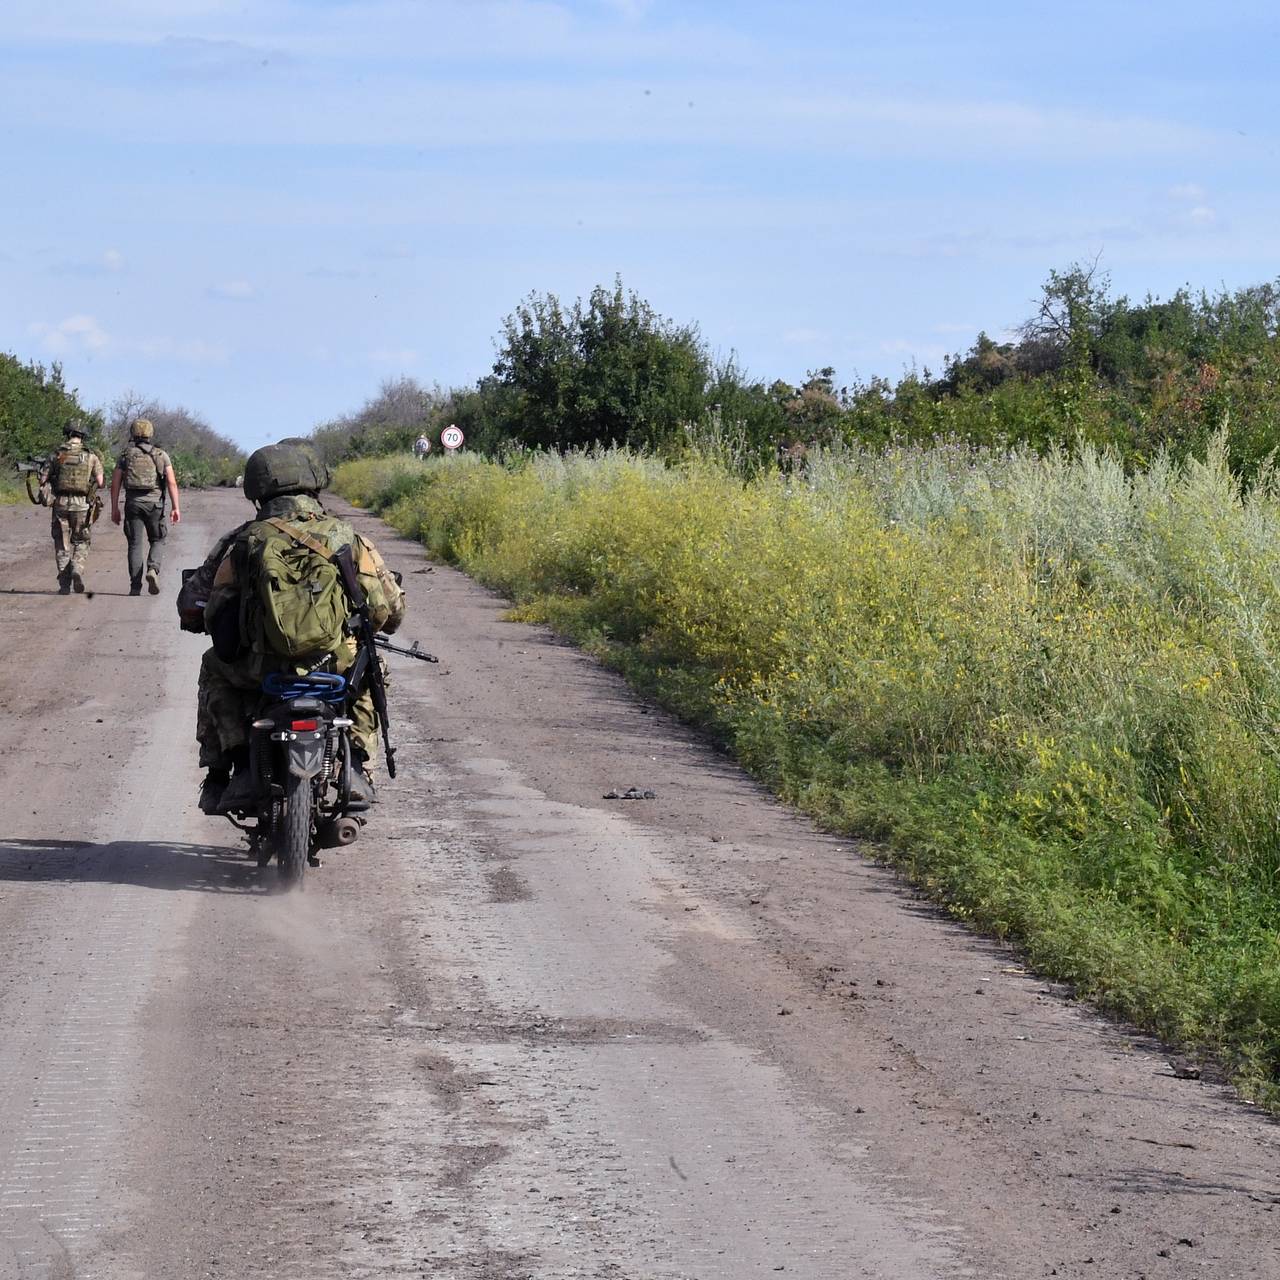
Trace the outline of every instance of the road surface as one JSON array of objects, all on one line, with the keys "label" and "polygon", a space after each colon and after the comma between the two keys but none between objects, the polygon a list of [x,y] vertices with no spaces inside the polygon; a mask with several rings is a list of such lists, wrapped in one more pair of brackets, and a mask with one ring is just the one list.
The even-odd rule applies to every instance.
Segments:
[{"label": "road surface", "polygon": [[[401,768],[358,846],[330,854],[299,895],[274,894],[227,822],[198,814],[193,699],[201,639],[178,632],[172,600],[178,573],[249,510],[235,492],[190,493],[170,542],[161,597],[128,598],[122,536],[100,524],[89,568],[90,597],[55,595],[46,515],[26,506],[0,512],[0,1276],[34,1280],[441,1277],[451,1280],[916,1280],[927,1277],[1280,1277],[1280,1129],[1211,1081],[1178,1079],[1159,1047],[1100,1019],[920,902],[853,844],[814,832],[697,739],[544,629],[504,622],[502,601],[360,515],[411,591],[405,636],[442,655],[440,668],[396,660],[392,695]],[[657,793],[652,800],[601,799],[630,785]]]}]

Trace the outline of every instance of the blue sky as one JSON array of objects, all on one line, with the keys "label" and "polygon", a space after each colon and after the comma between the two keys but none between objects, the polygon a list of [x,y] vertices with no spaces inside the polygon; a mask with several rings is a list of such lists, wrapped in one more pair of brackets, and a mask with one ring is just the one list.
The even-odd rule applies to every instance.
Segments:
[{"label": "blue sky", "polygon": [[531,289],[573,298],[614,276],[760,377],[799,380],[807,369],[832,364],[842,381],[938,363],[982,329],[998,334],[1026,318],[1047,271],[1099,253],[1119,292],[1251,284],[1280,276],[1275,86],[1280,16],[1264,4],[763,3],[698,0],[6,0],[0,48],[0,347],[27,359],[62,361],[68,382],[98,406],[129,390],[189,408],[249,447],[356,408],[389,376],[460,385],[488,371],[502,317]]}]

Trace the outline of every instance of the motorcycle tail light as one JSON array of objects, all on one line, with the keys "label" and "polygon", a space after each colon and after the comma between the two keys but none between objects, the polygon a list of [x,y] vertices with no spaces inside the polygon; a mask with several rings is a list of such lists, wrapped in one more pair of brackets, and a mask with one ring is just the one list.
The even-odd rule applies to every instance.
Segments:
[{"label": "motorcycle tail light", "polygon": [[316,731],[319,722],[315,719],[306,719],[304,720],[295,720],[291,722],[291,729],[294,731]]}]

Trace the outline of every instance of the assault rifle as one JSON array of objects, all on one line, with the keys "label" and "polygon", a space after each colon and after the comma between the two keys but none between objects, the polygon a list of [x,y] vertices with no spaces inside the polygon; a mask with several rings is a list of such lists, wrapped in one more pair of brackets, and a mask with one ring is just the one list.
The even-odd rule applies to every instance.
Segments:
[{"label": "assault rifle", "polygon": [[349,686],[357,696],[366,682],[381,730],[386,756],[387,774],[392,778],[396,777],[395,752],[389,738],[388,715],[384,677],[376,652],[378,648],[435,663],[437,658],[420,649],[416,642],[409,648],[397,645],[377,635],[370,617],[367,598],[360,584],[350,545],[346,545],[333,555],[333,563],[337,566],[344,590],[354,614],[348,624],[358,643],[358,653],[355,661],[346,674]]},{"label": "assault rifle", "polygon": [[335,553],[333,561],[337,568],[353,614],[348,623],[358,643],[358,653],[352,668],[346,673],[349,687],[357,695],[367,680],[372,703],[378,719],[385,750],[388,777],[395,778],[395,750],[390,743],[386,694],[382,670],[376,656],[376,634],[369,612],[367,599],[358,579],[351,548],[348,544]]},{"label": "assault rifle", "polygon": [[[15,466],[19,474],[24,474],[27,494],[31,502],[36,505],[49,505],[48,501],[42,501],[41,493],[44,488],[39,482],[40,475],[48,466],[47,461],[39,459],[24,461],[16,461]],[[33,477],[37,486],[33,489]],[[48,496],[45,489],[45,496]]]},{"label": "assault rifle", "polygon": [[376,634],[373,641],[377,648],[412,658],[432,663],[439,663],[439,658],[420,648],[419,642],[415,640],[408,648],[396,644],[382,636]]}]

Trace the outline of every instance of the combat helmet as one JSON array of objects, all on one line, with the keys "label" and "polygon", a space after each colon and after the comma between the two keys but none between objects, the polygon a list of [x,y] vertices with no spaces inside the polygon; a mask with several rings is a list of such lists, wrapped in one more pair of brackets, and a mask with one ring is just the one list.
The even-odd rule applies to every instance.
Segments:
[{"label": "combat helmet", "polygon": [[62,429],[62,434],[64,438],[85,438],[87,433],[82,421],[80,418],[72,418],[66,422]]},{"label": "combat helmet", "polygon": [[130,426],[130,435],[133,440],[152,439],[154,435],[154,427],[152,422],[146,418],[140,417],[133,420]]},{"label": "combat helmet", "polygon": [[329,470],[311,442],[300,438],[288,438],[277,443],[259,448],[249,458],[244,469],[243,490],[246,497],[258,503],[289,494],[316,494],[329,484]]}]

